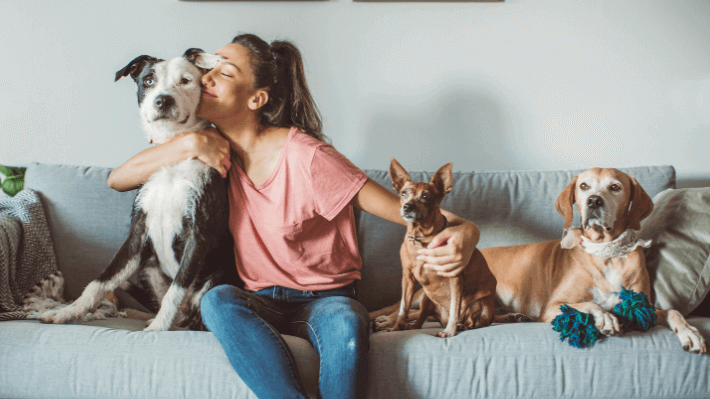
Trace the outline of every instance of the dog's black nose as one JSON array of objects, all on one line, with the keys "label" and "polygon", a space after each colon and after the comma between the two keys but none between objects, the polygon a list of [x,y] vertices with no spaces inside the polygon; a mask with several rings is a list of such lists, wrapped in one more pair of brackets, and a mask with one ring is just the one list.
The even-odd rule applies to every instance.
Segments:
[{"label": "dog's black nose", "polygon": [[410,212],[414,209],[414,205],[410,203],[405,203],[402,207],[402,209],[406,212]]},{"label": "dog's black nose", "polygon": [[602,207],[604,204],[603,199],[599,196],[594,195],[587,198],[587,206],[590,208],[596,209]]},{"label": "dog's black nose", "polygon": [[162,110],[167,110],[175,104],[175,100],[171,96],[167,95],[160,95],[155,98],[154,104],[157,109]]}]

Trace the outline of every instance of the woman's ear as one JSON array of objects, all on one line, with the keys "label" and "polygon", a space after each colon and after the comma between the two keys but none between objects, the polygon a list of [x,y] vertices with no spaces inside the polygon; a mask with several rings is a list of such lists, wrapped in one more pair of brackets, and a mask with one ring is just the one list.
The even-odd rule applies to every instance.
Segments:
[{"label": "woman's ear", "polygon": [[267,90],[263,89],[258,89],[254,95],[250,98],[248,102],[248,106],[250,110],[255,111],[262,107],[268,102],[269,98],[269,94]]}]

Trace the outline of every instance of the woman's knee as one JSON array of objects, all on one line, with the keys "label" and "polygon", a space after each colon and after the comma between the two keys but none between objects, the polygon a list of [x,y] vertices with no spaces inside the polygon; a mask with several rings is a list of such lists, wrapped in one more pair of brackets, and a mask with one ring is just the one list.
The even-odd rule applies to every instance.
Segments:
[{"label": "woman's knee", "polygon": [[201,300],[200,306],[202,311],[208,311],[220,306],[228,298],[232,296],[232,292],[234,287],[229,285],[219,285],[214,287],[204,294],[203,298]]},{"label": "woman's knee", "polygon": [[355,300],[347,297],[329,297],[322,311],[327,320],[324,320],[328,326],[329,334],[339,337],[348,343],[348,347],[366,345],[369,339],[370,325],[369,315],[364,306]]},{"label": "woman's knee", "polygon": [[200,304],[200,308],[204,322],[206,322],[205,318],[214,318],[225,314],[224,310],[226,306],[231,305],[239,304],[241,301],[239,288],[229,285],[219,285],[209,290],[202,298]]}]

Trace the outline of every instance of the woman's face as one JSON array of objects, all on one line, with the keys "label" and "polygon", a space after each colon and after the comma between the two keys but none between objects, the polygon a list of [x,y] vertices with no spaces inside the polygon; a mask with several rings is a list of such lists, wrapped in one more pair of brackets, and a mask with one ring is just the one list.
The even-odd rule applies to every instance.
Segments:
[{"label": "woman's face", "polygon": [[250,110],[249,102],[259,90],[253,88],[254,79],[249,62],[249,49],[239,44],[229,44],[217,50],[216,54],[224,57],[214,68],[203,75],[202,80],[203,89],[200,103],[197,110],[197,116],[211,122],[216,123],[227,118],[238,118]]}]

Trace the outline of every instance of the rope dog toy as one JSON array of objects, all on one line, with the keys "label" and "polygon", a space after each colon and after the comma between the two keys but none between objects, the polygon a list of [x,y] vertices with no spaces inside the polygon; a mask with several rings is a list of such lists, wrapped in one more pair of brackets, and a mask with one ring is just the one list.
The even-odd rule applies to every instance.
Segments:
[{"label": "rope dog toy", "polygon": [[[601,337],[601,333],[594,324],[594,317],[587,313],[581,312],[567,305],[561,305],[559,309],[563,312],[551,322],[554,331],[559,332],[561,342],[568,338],[568,342],[572,347],[583,348],[591,346]],[[647,296],[643,293],[637,293],[622,287],[621,292],[616,292],[619,296],[620,302],[613,308],[612,313],[616,315],[622,325],[626,329],[642,331],[646,331],[655,326],[657,321],[655,309],[650,303]]]}]

